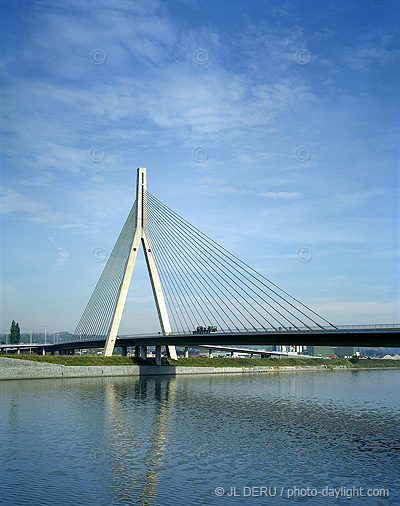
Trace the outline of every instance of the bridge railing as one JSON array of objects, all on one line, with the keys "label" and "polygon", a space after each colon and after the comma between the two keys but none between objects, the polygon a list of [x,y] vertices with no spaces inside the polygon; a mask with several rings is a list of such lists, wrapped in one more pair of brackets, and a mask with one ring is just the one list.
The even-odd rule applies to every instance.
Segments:
[{"label": "bridge railing", "polygon": [[[272,333],[277,332],[281,333],[290,332],[297,332],[322,331],[321,327],[317,326],[301,327],[289,327],[285,328],[279,327],[276,329],[272,328],[254,328],[250,329],[246,328],[241,328],[233,330],[225,329],[218,329],[216,333],[219,334],[246,333],[263,333],[267,331]],[[322,328],[326,331],[332,332],[346,330],[368,330],[391,329],[393,330],[400,329],[400,324],[370,324],[368,325],[337,325],[335,328],[326,326]],[[154,337],[155,333],[151,333],[147,334],[132,334],[120,336],[119,337],[133,338],[139,336],[143,337],[150,336]],[[194,333],[192,329],[184,332],[171,332],[171,335],[183,336]]]}]

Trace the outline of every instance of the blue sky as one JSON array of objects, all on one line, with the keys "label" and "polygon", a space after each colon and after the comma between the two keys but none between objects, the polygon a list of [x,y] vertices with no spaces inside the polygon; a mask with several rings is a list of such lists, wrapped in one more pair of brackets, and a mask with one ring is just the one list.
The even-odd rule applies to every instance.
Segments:
[{"label": "blue sky", "polygon": [[[135,198],[136,167],[147,167],[148,191],[233,253],[335,324],[399,323],[400,319],[399,246],[399,14],[397,1],[227,1],[176,0],[172,2],[112,0],[50,2],[42,0],[0,2],[2,25],[0,66],[2,78],[1,111],[2,271],[1,332],[8,332],[12,318],[20,323],[21,332],[74,331]],[[135,268],[120,334],[159,330],[142,255]]]}]

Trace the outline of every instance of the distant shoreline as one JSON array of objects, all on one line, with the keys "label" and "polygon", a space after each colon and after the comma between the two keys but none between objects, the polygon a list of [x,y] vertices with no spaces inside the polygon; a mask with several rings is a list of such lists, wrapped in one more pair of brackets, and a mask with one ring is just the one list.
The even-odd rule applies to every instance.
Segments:
[{"label": "distant shoreline", "polygon": [[[335,363],[346,359],[338,359],[334,361],[326,360],[324,364],[296,365],[288,365],[277,359],[264,359],[264,362],[272,360],[274,364],[262,365],[253,364],[255,366],[241,365],[235,358],[223,359],[196,359],[204,361],[202,366],[190,364],[191,359],[181,359],[177,362],[166,358],[170,365],[155,366],[149,365],[97,365],[85,365],[83,360],[81,365],[68,365],[60,363],[51,363],[41,360],[4,357],[0,358],[0,380],[48,379],[63,378],[106,377],[131,376],[137,377],[142,376],[168,376],[208,374],[236,374],[263,373],[344,371],[388,369],[400,369],[400,361],[390,360],[364,360],[354,365]],[[229,361],[230,365],[221,364],[220,360]],[[108,357],[95,357],[97,362],[102,358],[106,359]],[[209,365],[209,361],[214,361],[215,365]],[[114,357],[123,359],[128,357]],[[313,361],[323,359],[309,359]],[[190,363],[183,365],[185,361]],[[231,366],[234,360],[235,366]],[[290,360],[300,360],[298,359],[286,359]],[[246,359],[254,361],[256,359]],[[75,357],[66,357],[72,359]]]}]

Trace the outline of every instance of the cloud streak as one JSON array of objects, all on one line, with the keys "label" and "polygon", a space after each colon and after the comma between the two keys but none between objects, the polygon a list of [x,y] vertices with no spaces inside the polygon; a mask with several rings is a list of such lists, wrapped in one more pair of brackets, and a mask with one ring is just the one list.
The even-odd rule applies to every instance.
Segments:
[{"label": "cloud streak", "polygon": [[297,199],[301,197],[301,193],[296,191],[292,192],[286,192],[280,191],[282,192],[263,192],[259,194],[261,197],[265,197],[273,199],[281,199],[288,200]]}]

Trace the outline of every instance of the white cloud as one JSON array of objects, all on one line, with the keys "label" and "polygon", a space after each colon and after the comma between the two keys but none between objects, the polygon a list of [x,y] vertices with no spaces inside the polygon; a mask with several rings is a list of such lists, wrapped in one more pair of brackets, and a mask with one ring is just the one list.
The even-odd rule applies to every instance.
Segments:
[{"label": "white cloud", "polygon": [[69,223],[59,226],[59,229],[64,229],[81,228],[88,228],[90,227],[86,224],[78,223]]},{"label": "white cloud", "polygon": [[55,267],[56,268],[60,267],[68,261],[69,257],[69,253],[62,247],[60,245],[53,237],[48,237],[48,240],[57,248],[58,254],[59,255],[56,262]]},{"label": "white cloud", "polygon": [[370,32],[363,33],[359,37],[359,45],[343,51],[341,58],[346,65],[353,70],[362,71],[368,70],[373,65],[377,64],[382,65],[398,61],[400,57],[400,50],[395,46],[396,40],[396,34],[375,29]]},{"label": "white cloud", "polygon": [[224,195],[237,195],[243,192],[239,188],[229,183],[226,178],[217,177],[213,176],[203,176],[193,181],[191,187],[191,191],[196,195],[202,198],[209,196]]},{"label": "white cloud", "polygon": [[260,196],[275,199],[279,199],[290,200],[299,198],[302,196],[301,193],[296,191],[292,192],[285,192],[281,191],[283,192],[263,192],[259,193]]},{"label": "white cloud", "polygon": [[[367,258],[375,260],[384,260],[393,259],[399,257],[400,257],[400,249],[394,250],[388,250],[382,249],[384,250],[376,250],[368,252],[367,257]],[[400,232],[399,235],[400,237]]]},{"label": "white cloud", "polygon": [[50,206],[46,201],[38,200],[28,197],[16,192],[12,188],[1,187],[2,203],[1,209],[3,214],[18,213],[25,213],[34,221],[50,224],[54,225],[58,223],[64,218],[64,214],[52,210]]},{"label": "white cloud", "polygon": [[324,284],[324,286],[329,287],[334,287],[346,285],[348,281],[346,280],[345,276],[341,275],[336,275],[338,276],[333,276],[328,279]]}]

